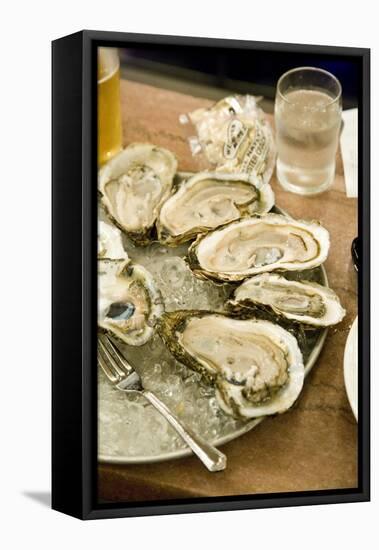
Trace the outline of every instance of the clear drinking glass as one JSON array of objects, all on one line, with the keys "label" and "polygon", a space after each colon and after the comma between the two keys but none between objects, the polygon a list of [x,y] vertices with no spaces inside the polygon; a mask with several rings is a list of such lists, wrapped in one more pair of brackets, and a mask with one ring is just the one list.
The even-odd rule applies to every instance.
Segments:
[{"label": "clear drinking glass", "polygon": [[335,76],[324,70],[311,67],[301,67],[289,71],[282,75],[278,82],[275,103],[275,114],[276,136],[278,154],[277,163],[277,177],[281,185],[286,189],[293,192],[305,195],[320,193],[328,188],[333,181],[335,172],[335,159],[338,143],[341,120],[341,85]]},{"label": "clear drinking glass", "polygon": [[121,108],[120,101],[120,64],[117,48],[106,48],[100,47],[98,50],[98,161],[99,165],[103,164],[113,156],[121,149],[122,145]]}]

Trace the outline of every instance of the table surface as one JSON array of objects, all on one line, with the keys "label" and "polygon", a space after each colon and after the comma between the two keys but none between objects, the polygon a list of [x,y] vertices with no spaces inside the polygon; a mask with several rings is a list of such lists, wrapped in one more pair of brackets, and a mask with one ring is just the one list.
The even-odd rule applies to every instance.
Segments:
[{"label": "table surface", "polygon": [[[214,474],[208,472],[195,457],[155,464],[122,466],[100,464],[98,477],[99,497],[100,501],[128,501],[302,491],[357,487],[357,426],[346,396],[343,374],[343,356],[346,339],[351,325],[357,313],[357,300],[356,275],[351,261],[350,248],[352,240],[357,234],[357,199],[346,198],[342,161],[338,152],[335,180],[330,190],[316,197],[303,197],[284,191],[273,176],[271,183],[276,195],[276,203],[295,218],[319,220],[330,232],[331,244],[329,256],[325,264],[330,286],[337,292],[347,313],[345,319],[335,328],[330,329],[322,352],[306,383],[301,395],[295,406],[285,414],[267,419],[252,431],[222,447],[228,458],[228,470]],[[123,80],[121,84],[121,92],[124,146],[136,141],[153,143],[167,148],[178,156],[179,170],[198,171],[208,167],[205,159],[192,156],[187,142],[188,128],[179,123],[178,115],[212,104],[208,100]]]}]

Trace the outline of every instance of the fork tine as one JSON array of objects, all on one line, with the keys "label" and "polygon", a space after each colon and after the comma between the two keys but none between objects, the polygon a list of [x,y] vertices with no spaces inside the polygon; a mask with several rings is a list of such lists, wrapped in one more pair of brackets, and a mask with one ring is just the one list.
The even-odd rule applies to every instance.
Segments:
[{"label": "fork tine", "polygon": [[106,335],[104,335],[101,340],[108,353],[109,353],[117,364],[118,368],[120,368],[123,374],[129,375],[134,372],[135,369],[132,366],[126,359],[123,354],[123,353],[120,349],[110,337]]},{"label": "fork tine", "polygon": [[119,376],[113,367],[113,365],[109,362],[104,354],[103,350],[100,347],[100,342],[98,342],[98,349],[97,356],[98,362],[104,373],[107,377],[112,383],[117,383],[121,380]]},{"label": "fork tine", "polygon": [[[98,360],[101,367],[117,389],[128,392],[131,390],[144,396],[146,400],[160,412],[210,471],[217,471],[225,469],[226,465],[226,456],[182,424],[174,414],[170,412],[166,405],[161,401],[150,391],[143,388],[140,377],[137,373],[127,362],[116,345],[105,335],[99,335],[98,340]],[[120,364],[128,370],[128,375],[122,369],[120,379],[115,379],[120,371]]]},{"label": "fork tine", "polygon": [[103,357],[115,373],[120,381],[125,376],[125,372],[121,369],[119,365],[116,357],[109,351],[108,347],[105,342],[105,338],[100,337],[99,340],[99,348],[101,352]]}]

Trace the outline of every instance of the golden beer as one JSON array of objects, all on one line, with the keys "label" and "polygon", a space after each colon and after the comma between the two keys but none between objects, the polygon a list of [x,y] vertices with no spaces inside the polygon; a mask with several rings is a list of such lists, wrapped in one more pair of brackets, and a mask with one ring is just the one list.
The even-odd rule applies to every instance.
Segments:
[{"label": "golden beer", "polygon": [[121,117],[120,94],[120,67],[117,49],[113,48],[98,48],[98,160],[99,166],[103,164],[118,152],[122,146],[122,134]]}]

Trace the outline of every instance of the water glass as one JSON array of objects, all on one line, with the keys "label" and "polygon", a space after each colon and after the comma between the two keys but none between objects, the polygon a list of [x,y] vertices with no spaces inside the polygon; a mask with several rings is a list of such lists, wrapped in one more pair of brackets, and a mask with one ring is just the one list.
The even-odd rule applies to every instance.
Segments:
[{"label": "water glass", "polygon": [[334,180],[335,170],[335,159],[338,143],[341,120],[341,85],[335,76],[322,69],[310,67],[301,67],[289,71],[282,75],[278,82],[275,103],[275,114],[276,136],[278,154],[277,163],[277,177],[281,185],[287,190],[304,195],[316,194],[328,189]]}]

